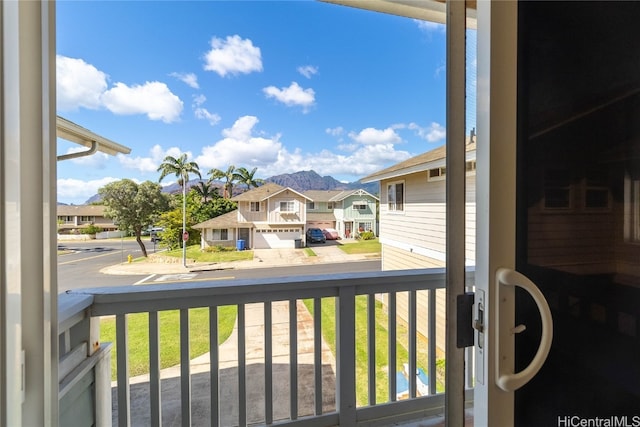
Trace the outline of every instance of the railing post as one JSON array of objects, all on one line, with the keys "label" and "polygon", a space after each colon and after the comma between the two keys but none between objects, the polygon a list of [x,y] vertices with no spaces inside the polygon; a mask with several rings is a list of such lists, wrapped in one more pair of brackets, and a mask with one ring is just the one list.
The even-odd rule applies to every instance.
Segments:
[{"label": "railing post", "polygon": [[339,288],[336,309],[336,326],[337,354],[336,358],[337,362],[337,390],[336,403],[339,413],[339,426],[344,427],[355,426],[356,422],[355,368],[355,289],[353,286],[345,287]]},{"label": "railing post", "polygon": [[[107,354],[97,362],[94,369],[95,393],[95,425],[99,427],[112,425],[112,404],[111,381],[111,359],[110,350],[107,350]],[[88,352],[90,357],[100,349],[100,318],[90,318]]]}]

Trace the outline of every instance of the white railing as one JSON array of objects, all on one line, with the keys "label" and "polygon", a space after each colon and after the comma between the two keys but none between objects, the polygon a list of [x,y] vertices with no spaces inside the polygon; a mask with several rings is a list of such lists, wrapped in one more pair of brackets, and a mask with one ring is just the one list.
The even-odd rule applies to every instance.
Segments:
[{"label": "white railing", "polygon": [[[149,375],[143,391],[136,389],[135,395],[144,394],[145,425],[162,425],[164,415],[166,425],[200,425],[205,418],[207,425],[282,425],[327,426],[384,425],[405,420],[419,419],[443,412],[444,394],[440,392],[444,378],[438,378],[436,363],[436,290],[444,288],[444,269],[421,270],[295,277],[283,278],[101,288],[73,291],[60,296],[61,306],[66,304],[69,314],[76,308],[77,316],[67,315],[61,329],[61,341],[68,340],[67,348],[74,347],[71,330],[86,323],[95,325],[84,328],[89,346],[101,346],[95,339],[97,319],[103,316],[116,316],[117,390],[114,418],[120,426],[137,425],[135,415],[139,410],[139,400],[135,401],[132,416],[132,388],[129,375],[128,315],[132,313],[148,313],[148,332]],[[168,408],[163,408],[162,394],[166,392],[160,367],[159,313],[166,310],[179,310],[180,327],[179,408],[175,408],[172,415],[181,421],[166,421]],[[237,306],[237,379],[232,404],[220,383],[221,363],[218,342],[218,306]],[[209,349],[207,381],[194,383],[190,360],[190,309],[209,307]],[[282,301],[288,302],[288,360],[286,364],[289,378],[284,397],[279,389],[274,390],[274,372],[282,382],[282,365],[274,362],[274,309]],[[262,305],[264,336],[259,350],[262,364],[260,383],[249,374],[257,368],[247,361],[247,353],[245,307],[257,303]],[[304,300],[312,303],[313,335],[312,372],[300,373],[298,317],[299,303]],[[419,316],[425,309],[427,313],[426,361],[427,384],[421,384],[418,375],[408,375],[407,399],[398,400],[397,367],[406,362],[406,373],[418,370],[418,346],[423,344],[417,332]],[[326,386],[327,369],[323,357],[323,322],[329,321],[335,331],[335,363],[330,390]],[[376,304],[381,293],[386,301],[387,342],[376,342]],[[356,335],[367,334],[367,367],[365,376],[356,373]],[[111,389],[105,390],[104,380],[96,381],[96,399],[102,402],[99,419],[104,420],[104,402],[111,397]],[[264,406],[258,413],[249,413],[255,402],[246,401],[256,387],[264,392]],[[366,300],[366,331],[356,330],[359,323],[356,302],[362,307],[362,299]],[[381,373],[375,355],[379,348],[386,348],[388,371]],[[396,308],[396,297],[401,292],[409,307],[400,322]],[[323,320],[322,307],[328,301],[335,304],[335,315]],[[385,398],[378,402],[376,390],[378,383],[387,383]],[[418,293],[427,293],[427,307],[418,307]],[[367,384],[364,401],[355,384]],[[398,348],[406,348],[407,360],[399,360]],[[406,340],[398,347],[399,327]],[[208,407],[202,408],[202,395],[208,396]],[[193,407],[194,392],[198,399],[198,408]],[[420,397],[418,391],[427,389],[428,394]],[[298,406],[304,399],[311,400],[310,404]],[[288,406],[288,415],[282,417],[283,409]],[[102,349],[108,353],[108,345],[102,344]],[[311,383],[312,393],[304,386]],[[306,374],[303,385],[298,381]]]}]

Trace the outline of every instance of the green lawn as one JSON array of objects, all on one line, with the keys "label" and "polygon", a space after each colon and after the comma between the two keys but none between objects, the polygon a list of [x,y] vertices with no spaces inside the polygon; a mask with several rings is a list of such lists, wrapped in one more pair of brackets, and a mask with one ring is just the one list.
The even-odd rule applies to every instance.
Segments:
[{"label": "green lawn", "polygon": [[[186,257],[194,260],[197,262],[229,262],[234,261],[253,260],[254,254],[252,250],[239,251],[234,250],[228,251],[212,252],[202,251],[198,245],[188,246]],[[180,258],[182,257],[182,248],[165,252],[162,255]]]},{"label": "green lawn", "polygon": [[[129,362],[130,376],[142,375],[149,372],[148,313],[137,313],[128,315],[129,335]],[[160,312],[160,361],[162,369],[180,364],[180,316],[178,310]],[[190,318],[190,353],[192,359],[209,351],[209,308],[198,308],[189,310]],[[237,311],[237,306],[223,306],[218,308],[218,331],[219,337],[218,344],[222,344],[230,335],[234,327]],[[110,342],[114,344],[111,361],[112,365],[112,381],[117,377],[117,353],[115,331],[115,316],[101,320],[101,342]]]},{"label": "green lawn", "polygon": [[[356,296],[356,380],[356,397],[358,406],[366,406],[368,402],[368,375],[367,312],[367,296]],[[388,389],[388,362],[389,358],[388,351],[388,317],[381,301],[375,301],[376,333],[376,352],[375,356],[376,374],[376,403],[389,402]],[[322,336],[336,356],[335,305],[335,298],[322,298]],[[408,363],[408,330],[398,323],[397,327],[396,364],[395,369],[391,369],[391,375],[395,375],[395,371],[402,371],[404,363]],[[428,366],[427,347],[425,342],[420,342],[418,346],[417,364],[426,370]],[[308,310],[313,314],[313,299],[303,300]],[[437,374],[438,390],[443,390],[443,375]]]},{"label": "green lawn", "polygon": [[347,243],[338,245],[339,248],[348,254],[354,254],[377,253],[381,253],[381,245],[378,239],[373,239],[371,240],[360,240],[354,243]]}]

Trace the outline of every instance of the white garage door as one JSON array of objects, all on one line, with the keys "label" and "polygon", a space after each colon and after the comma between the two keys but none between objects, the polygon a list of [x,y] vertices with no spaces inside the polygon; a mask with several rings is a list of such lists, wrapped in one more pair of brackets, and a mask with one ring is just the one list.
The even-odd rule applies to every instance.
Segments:
[{"label": "white garage door", "polygon": [[295,248],[295,240],[301,238],[301,229],[256,229],[254,247],[257,249],[280,248]]}]

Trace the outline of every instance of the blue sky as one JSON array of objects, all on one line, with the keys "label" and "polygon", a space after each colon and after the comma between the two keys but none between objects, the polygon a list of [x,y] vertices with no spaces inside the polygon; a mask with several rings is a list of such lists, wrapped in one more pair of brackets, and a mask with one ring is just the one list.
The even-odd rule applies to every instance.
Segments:
[{"label": "blue sky", "polygon": [[[442,25],[312,1],[301,1],[91,2],[57,1],[57,114],[133,150],[129,155],[108,156],[100,154],[80,159],[58,162],[58,202],[81,204],[106,183],[124,178],[158,181],[157,168],[166,155],[177,156],[185,152],[199,164],[204,178],[211,168],[225,169],[230,165],[257,169],[258,178],[312,169],[322,175],[350,182],[445,143],[445,31]],[[58,154],[80,150],[80,146],[58,139]]]}]

